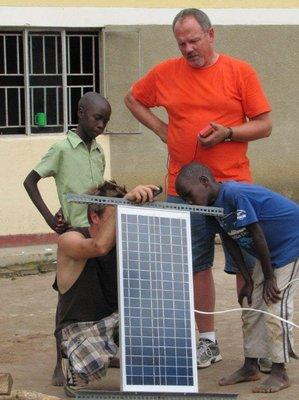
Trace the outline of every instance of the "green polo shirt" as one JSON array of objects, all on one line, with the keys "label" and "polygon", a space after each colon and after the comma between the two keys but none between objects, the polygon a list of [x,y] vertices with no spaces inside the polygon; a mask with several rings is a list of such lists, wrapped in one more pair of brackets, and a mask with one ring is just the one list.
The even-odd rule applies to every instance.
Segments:
[{"label": "green polo shirt", "polygon": [[74,227],[80,227],[89,225],[87,217],[87,205],[82,204],[70,203],[66,202],[66,194],[71,193],[82,194],[103,183],[103,177],[105,166],[105,159],[103,150],[99,144],[93,139],[90,151],[80,137],[73,130],[69,130],[67,134],[67,138],[57,143],[52,146],[34,169],[42,178],[49,177],[54,177],[59,199],[65,219]]}]

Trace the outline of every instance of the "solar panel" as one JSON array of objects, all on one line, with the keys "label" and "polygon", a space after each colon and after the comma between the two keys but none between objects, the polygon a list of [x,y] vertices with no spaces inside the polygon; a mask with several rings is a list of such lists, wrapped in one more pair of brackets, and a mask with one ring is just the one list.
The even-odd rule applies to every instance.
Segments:
[{"label": "solar panel", "polygon": [[183,211],[163,210],[119,205],[117,212],[117,235],[119,278],[119,299],[121,354],[121,387],[122,391],[157,392],[198,392],[196,358],[195,330],[193,302],[191,237],[189,212]]}]

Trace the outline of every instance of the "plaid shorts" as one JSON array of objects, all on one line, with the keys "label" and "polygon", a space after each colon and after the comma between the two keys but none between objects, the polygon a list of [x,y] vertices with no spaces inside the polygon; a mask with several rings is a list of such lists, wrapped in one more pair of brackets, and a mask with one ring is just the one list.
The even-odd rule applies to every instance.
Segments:
[{"label": "plaid shorts", "polygon": [[75,372],[84,380],[89,381],[92,379],[100,379],[106,375],[110,359],[116,355],[118,348],[114,341],[114,336],[118,334],[119,314],[116,312],[99,321],[93,322],[82,322],[70,324],[62,330],[62,340],[61,347],[63,356],[68,359],[70,364]]}]

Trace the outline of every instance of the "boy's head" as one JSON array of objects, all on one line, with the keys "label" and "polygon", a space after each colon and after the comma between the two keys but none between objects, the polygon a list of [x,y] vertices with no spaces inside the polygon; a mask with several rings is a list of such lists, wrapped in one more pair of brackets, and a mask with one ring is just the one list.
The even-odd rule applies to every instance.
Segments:
[{"label": "boy's head", "polygon": [[177,192],[187,203],[197,205],[206,206],[213,203],[217,196],[218,192],[218,185],[213,176],[210,170],[205,166],[196,162],[192,162],[183,167],[180,171],[176,179],[175,187]]},{"label": "boy's head", "polygon": [[102,96],[98,93],[94,92],[86,92],[81,98],[78,103],[78,125],[83,132],[86,137],[91,140],[95,138],[103,132],[110,118],[111,112],[111,107],[108,101]]},{"label": "boy's head", "polygon": [[[120,198],[124,197],[127,192],[125,188],[118,185],[117,185],[115,181],[105,181],[104,183],[95,189],[90,191],[89,194],[97,196],[113,197],[117,197]],[[92,213],[95,213],[100,218],[103,213],[106,206],[107,205],[95,204],[89,204],[87,210],[87,214],[89,223],[92,224]]]}]

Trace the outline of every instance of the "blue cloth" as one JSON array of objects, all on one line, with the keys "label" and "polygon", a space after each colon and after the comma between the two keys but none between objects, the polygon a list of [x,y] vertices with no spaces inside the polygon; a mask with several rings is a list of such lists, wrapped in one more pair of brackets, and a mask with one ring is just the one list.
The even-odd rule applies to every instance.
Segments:
[{"label": "blue cloth", "polygon": [[[199,213],[191,212],[191,230],[192,248],[193,270],[194,273],[206,270],[212,267],[214,259],[215,236],[217,232],[221,234],[221,229],[218,224],[214,222],[214,218],[205,216]],[[225,257],[225,272],[232,274],[239,273],[239,270],[233,261],[227,250],[223,246]],[[247,268],[251,271],[253,271],[256,259],[244,251],[243,255]],[[183,199],[178,196],[167,195],[167,202],[179,204],[180,203],[186,203]]]},{"label": "blue cloth", "polygon": [[277,193],[273,192],[266,188],[253,184],[240,183],[232,181],[221,183],[218,197],[212,206],[219,207],[223,207],[225,216],[216,218],[223,230],[236,241],[244,249],[257,258],[252,239],[245,226],[258,222],[265,236],[269,250],[273,267],[278,268],[295,261],[299,256],[299,206],[294,202]]}]

